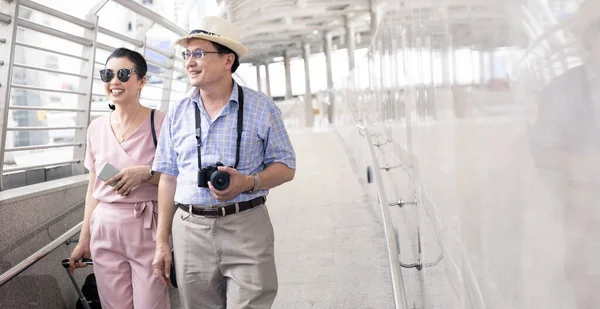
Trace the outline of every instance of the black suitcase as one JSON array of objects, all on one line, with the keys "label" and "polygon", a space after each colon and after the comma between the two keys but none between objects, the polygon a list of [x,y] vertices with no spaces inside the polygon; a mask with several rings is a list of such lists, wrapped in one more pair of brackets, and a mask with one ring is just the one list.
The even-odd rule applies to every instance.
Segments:
[{"label": "black suitcase", "polygon": [[[76,309],[102,309],[98,293],[95,276],[93,273],[87,276],[83,285],[81,289],[79,287],[74,277],[70,274],[69,269],[69,263],[70,259],[66,259],[61,261],[62,266],[64,267],[68,275],[78,294],[79,298],[76,305]],[[84,257],[81,261],[88,265],[93,265],[93,260]]]}]

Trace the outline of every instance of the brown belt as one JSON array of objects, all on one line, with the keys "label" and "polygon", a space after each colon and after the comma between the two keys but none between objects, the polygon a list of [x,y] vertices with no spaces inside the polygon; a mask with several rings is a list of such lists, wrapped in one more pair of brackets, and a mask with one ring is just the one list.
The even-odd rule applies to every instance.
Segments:
[{"label": "brown belt", "polygon": [[261,205],[265,203],[266,199],[265,197],[261,196],[248,201],[235,203],[226,205],[213,207],[185,204],[176,203],[177,206],[184,211],[190,213],[190,209],[193,215],[203,216],[209,218],[215,218],[222,217],[233,214],[241,212],[255,207]]}]

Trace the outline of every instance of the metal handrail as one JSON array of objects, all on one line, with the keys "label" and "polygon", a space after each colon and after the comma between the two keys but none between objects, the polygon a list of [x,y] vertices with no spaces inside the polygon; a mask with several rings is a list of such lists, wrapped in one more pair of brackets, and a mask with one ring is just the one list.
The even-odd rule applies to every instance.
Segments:
[{"label": "metal handrail", "polygon": [[369,152],[373,166],[374,179],[376,181],[379,200],[383,221],[383,226],[388,254],[388,259],[390,271],[395,308],[398,309],[409,309],[406,297],[406,293],[402,276],[398,249],[396,245],[395,235],[387,198],[379,166],[368,129],[364,126],[357,125],[358,128],[364,131],[368,146]]},{"label": "metal handrail", "polygon": [[517,62],[517,67],[520,67],[523,63],[534,51],[536,49],[545,41],[549,39],[560,31],[565,30],[572,26],[575,20],[571,19],[567,19],[566,21],[558,24],[553,25],[548,28],[535,39],[529,46]]},{"label": "metal handrail", "polygon": [[31,70],[41,71],[51,73],[66,75],[83,78],[83,79],[87,79],[87,76],[81,74],[75,73],[66,72],[64,71],[45,68],[26,65],[17,63],[13,63],[13,67],[14,67]]},{"label": "metal handrail", "polygon": [[80,232],[83,224],[83,221],[82,221],[68,231],[63,234],[24,260],[7,271],[0,275],[0,287],[36,263],[50,253],[59,247],[72,238]]},{"label": "metal handrail", "polygon": [[162,55],[170,59],[176,58],[174,53],[171,54],[166,51],[163,50],[154,46],[148,45],[146,45],[146,49],[147,49]]},{"label": "metal handrail", "polygon": [[57,130],[67,130],[84,129],[84,127],[82,126],[57,126],[53,127],[43,126],[32,126],[28,127],[24,126],[25,127],[7,127],[7,131],[36,131]]},{"label": "metal handrail", "polygon": [[11,172],[20,171],[32,169],[49,167],[54,166],[64,165],[74,163],[79,163],[82,161],[77,159],[75,160],[71,160],[56,162],[52,162],[43,164],[31,165],[20,166],[14,167],[8,167],[4,168],[4,172],[6,173]]},{"label": "metal handrail", "polygon": [[183,36],[187,34],[187,32],[162,16],[142,5],[134,1],[128,0],[111,0],[117,3],[146,18],[147,18],[155,23],[160,25],[166,29],[171,31],[179,35]]},{"label": "metal handrail", "polygon": [[50,111],[71,112],[84,112],[84,110],[73,108],[58,108],[54,107],[36,106],[22,106],[10,105],[9,108],[11,110],[17,110],[38,111]]},{"label": "metal handrail", "polygon": [[93,29],[95,25],[92,23],[87,21],[54,9],[45,6],[35,2],[28,0],[20,0],[19,4],[29,8],[49,15],[66,21],[79,26],[89,29]]},{"label": "metal handrail", "polygon": [[134,39],[130,37],[116,32],[102,27],[99,27],[97,32],[109,36],[132,44],[137,47],[142,47],[144,46],[144,42],[140,40]]},{"label": "metal handrail", "polygon": [[[103,43],[97,42],[97,48],[110,52],[116,49],[116,47]],[[100,65],[104,66],[105,65],[104,63],[96,62],[95,61],[95,65]]]},{"label": "metal handrail", "polygon": [[27,29],[35,31],[49,35],[76,43],[81,45],[90,47],[93,43],[92,41],[83,37],[78,36],[61,31],[29,21],[20,17],[17,20],[17,25]]},{"label": "metal handrail", "polygon": [[0,22],[7,24],[8,24],[12,21],[12,17],[9,15],[2,13],[0,13]]},{"label": "metal handrail", "polygon": [[159,63],[155,61],[148,59],[146,60],[148,64],[154,65],[168,70],[173,69],[174,69],[174,66],[169,66],[165,64]]},{"label": "metal handrail", "polygon": [[16,89],[29,90],[35,91],[50,92],[58,93],[71,94],[82,95],[86,95],[86,93],[76,91],[68,90],[53,89],[49,88],[31,86],[15,84],[12,84],[11,87]]},{"label": "metal handrail", "polygon": [[88,59],[80,56],[62,52],[33,45],[22,42],[16,42],[15,45],[23,47],[37,50],[50,53],[73,58],[81,60],[86,62],[90,60]]},{"label": "metal handrail", "polygon": [[13,152],[20,151],[32,150],[49,149],[54,148],[75,147],[81,147],[83,143],[62,143],[58,144],[37,145],[33,146],[23,146],[6,148],[4,152]]}]

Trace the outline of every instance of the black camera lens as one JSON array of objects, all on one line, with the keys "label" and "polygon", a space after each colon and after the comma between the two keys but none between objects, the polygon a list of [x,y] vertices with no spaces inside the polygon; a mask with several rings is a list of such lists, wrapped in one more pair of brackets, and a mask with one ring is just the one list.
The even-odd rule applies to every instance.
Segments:
[{"label": "black camera lens", "polygon": [[230,183],[230,177],[227,173],[220,171],[216,171],[212,173],[210,177],[210,181],[213,187],[217,190],[221,191],[227,189]]}]

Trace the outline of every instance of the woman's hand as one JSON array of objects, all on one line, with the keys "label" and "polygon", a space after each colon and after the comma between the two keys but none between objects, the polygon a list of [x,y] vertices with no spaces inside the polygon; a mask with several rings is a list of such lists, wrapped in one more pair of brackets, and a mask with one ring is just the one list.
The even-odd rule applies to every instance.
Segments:
[{"label": "woman's hand", "polygon": [[70,257],[70,263],[69,272],[73,275],[76,268],[80,268],[87,267],[87,264],[81,262],[80,260],[83,258],[91,258],[91,255],[89,243],[81,243],[81,242],[77,244],[77,245],[73,250]]},{"label": "woman's hand", "polygon": [[118,182],[113,188],[113,192],[114,191],[123,196],[127,196],[132,190],[143,182],[149,179],[149,166],[134,166],[132,167],[124,168],[117,174],[106,181],[106,183]]}]

